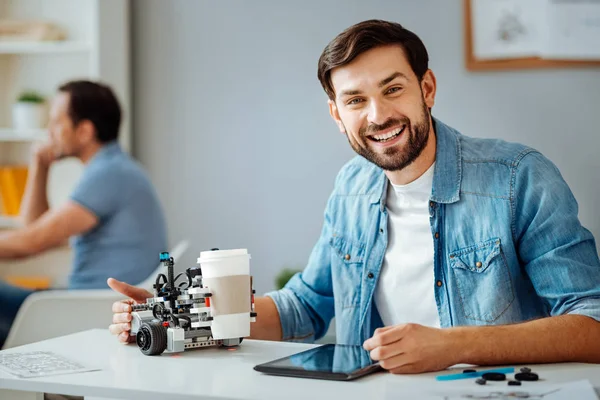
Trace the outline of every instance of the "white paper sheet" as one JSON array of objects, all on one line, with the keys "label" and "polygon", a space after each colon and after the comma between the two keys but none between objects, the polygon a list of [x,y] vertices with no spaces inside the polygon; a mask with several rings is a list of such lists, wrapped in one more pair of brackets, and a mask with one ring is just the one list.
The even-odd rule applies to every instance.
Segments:
[{"label": "white paper sheet", "polygon": [[600,0],[551,0],[547,9],[547,29],[545,46],[541,49],[543,58],[566,59],[600,59]]},{"label": "white paper sheet", "polygon": [[545,31],[545,12],[546,0],[472,0],[472,32],[474,41],[473,46],[475,57],[479,59],[496,59],[539,56],[546,40]]},{"label": "white paper sheet", "polygon": [[79,363],[49,351],[35,351],[33,352],[0,354],[0,369],[1,369],[13,375],[23,378],[29,378],[94,371],[100,369],[82,365]]},{"label": "white paper sheet", "polygon": [[539,56],[546,59],[565,59],[596,60],[600,59],[600,0],[472,0],[471,18],[474,56],[479,60],[494,59],[506,59]]},{"label": "white paper sheet", "polygon": [[421,388],[402,386],[394,390],[393,386],[386,388],[386,399],[415,398],[422,400],[456,400],[473,399],[506,400],[518,399],[541,400],[598,400],[595,390],[588,380],[584,380],[559,384],[551,384],[540,382],[523,382],[522,386],[508,386],[506,381],[502,382],[489,382],[485,385],[479,386],[472,380],[465,380],[458,384],[447,382],[436,382]]}]

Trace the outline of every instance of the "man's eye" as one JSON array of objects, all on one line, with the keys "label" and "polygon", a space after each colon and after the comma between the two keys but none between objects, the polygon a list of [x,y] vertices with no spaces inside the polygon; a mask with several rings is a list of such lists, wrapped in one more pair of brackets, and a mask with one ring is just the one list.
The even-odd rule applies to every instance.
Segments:
[{"label": "man's eye", "polygon": [[346,103],[348,104],[346,105],[355,105],[359,103],[363,102],[363,99],[357,98],[353,99],[352,99]]},{"label": "man's eye", "polygon": [[401,88],[399,87],[393,87],[389,89],[388,89],[387,93],[391,94],[394,93],[395,93],[401,90]]}]

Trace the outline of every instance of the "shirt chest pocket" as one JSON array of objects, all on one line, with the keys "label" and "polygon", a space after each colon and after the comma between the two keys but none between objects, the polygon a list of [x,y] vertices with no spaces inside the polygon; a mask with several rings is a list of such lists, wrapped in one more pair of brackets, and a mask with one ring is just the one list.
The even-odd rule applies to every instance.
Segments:
[{"label": "shirt chest pocket", "polygon": [[344,308],[353,307],[357,307],[360,303],[360,295],[365,253],[365,245],[358,242],[349,240],[336,234],[330,240],[330,245],[332,249],[331,256],[332,275],[334,291],[335,304]]},{"label": "shirt chest pocket", "polygon": [[515,296],[510,273],[503,254],[500,239],[494,238],[475,245],[460,249],[449,254],[452,277],[466,318],[487,323],[491,323],[498,319],[508,308],[514,300]]}]

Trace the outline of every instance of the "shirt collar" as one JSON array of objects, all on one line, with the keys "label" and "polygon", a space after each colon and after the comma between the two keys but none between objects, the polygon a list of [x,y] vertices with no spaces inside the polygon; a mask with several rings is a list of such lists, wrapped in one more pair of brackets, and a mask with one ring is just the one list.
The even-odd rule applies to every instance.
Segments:
[{"label": "shirt collar", "polygon": [[[459,201],[459,197],[462,176],[461,161],[461,150],[458,132],[443,123],[435,118],[432,118],[434,126],[434,130],[436,138],[436,155],[432,188],[430,200],[439,203],[453,203]],[[382,170],[381,179],[377,185],[381,188],[378,200],[381,206],[381,210],[384,210],[388,187],[388,180]]]}]

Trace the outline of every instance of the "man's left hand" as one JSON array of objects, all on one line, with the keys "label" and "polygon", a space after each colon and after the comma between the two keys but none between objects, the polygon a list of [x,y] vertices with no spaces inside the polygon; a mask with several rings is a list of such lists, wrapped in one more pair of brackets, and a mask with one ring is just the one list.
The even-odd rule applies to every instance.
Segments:
[{"label": "man's left hand", "polygon": [[378,360],[383,368],[395,374],[402,374],[419,373],[442,370],[458,363],[458,356],[460,349],[453,337],[450,330],[426,327],[418,324],[403,324],[394,326],[376,329],[372,338],[365,341],[363,346],[370,354],[372,360]]}]

